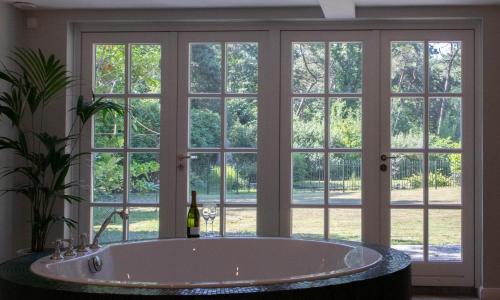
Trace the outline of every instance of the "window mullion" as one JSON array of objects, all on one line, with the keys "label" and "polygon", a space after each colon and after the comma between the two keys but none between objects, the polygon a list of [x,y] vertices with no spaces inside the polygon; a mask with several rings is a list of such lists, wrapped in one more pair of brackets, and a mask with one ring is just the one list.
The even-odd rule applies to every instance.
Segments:
[{"label": "window mullion", "polygon": [[225,201],[226,193],[225,189],[226,185],[226,170],[225,166],[226,162],[226,143],[225,145],[226,137],[226,43],[222,41],[221,46],[221,100],[220,111],[221,119],[221,133],[220,164],[220,184],[219,219],[220,235],[224,237],[225,231]]},{"label": "window mullion", "polygon": [[424,210],[423,214],[424,220],[423,219],[424,226],[423,231],[423,256],[424,262],[428,262],[429,258],[429,210],[428,212],[429,204],[429,165],[428,163],[429,155],[428,151],[429,147],[429,136],[428,138],[429,130],[429,68],[429,54],[428,48],[429,42],[426,40],[424,44],[424,118],[423,123],[424,131],[423,135],[424,139],[423,168],[424,166],[423,175],[423,188],[424,186],[423,197]]},{"label": "window mullion", "polygon": [[[124,164],[123,169],[124,186],[123,205],[123,210],[127,210],[128,201],[129,193],[129,174],[128,170],[129,166],[129,153],[128,149],[129,145],[129,123],[130,83],[130,46],[127,42],[125,45],[125,92],[124,103],[125,107],[124,116],[124,154],[123,160]],[[123,240],[128,240],[128,219],[123,219]]]},{"label": "window mullion", "polygon": [[324,239],[329,239],[329,210],[328,206],[329,196],[329,146],[330,136],[329,99],[329,82],[330,48],[330,44],[327,40],[325,43],[325,63],[324,78],[325,78],[324,85],[324,131],[324,161],[323,159],[324,168],[323,166],[324,172]]}]

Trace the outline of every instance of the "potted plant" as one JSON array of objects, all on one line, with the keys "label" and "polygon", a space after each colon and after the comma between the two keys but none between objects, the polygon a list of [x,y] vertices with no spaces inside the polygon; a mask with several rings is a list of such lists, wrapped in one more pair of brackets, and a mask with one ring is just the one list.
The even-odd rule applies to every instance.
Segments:
[{"label": "potted plant", "polygon": [[68,193],[71,188],[80,182],[68,179],[72,167],[79,164],[81,156],[87,154],[80,151],[81,132],[86,123],[97,113],[110,113],[123,114],[122,108],[118,105],[102,98],[85,101],[81,95],[78,99],[76,107],[70,110],[75,118],[67,136],[55,136],[45,130],[45,121],[47,117],[47,106],[57,98],[62,99],[61,95],[75,81],[66,70],[66,66],[52,55],[46,57],[41,50],[16,49],[10,58],[13,68],[8,68],[4,65],[0,71],[0,80],[7,83],[7,89],[0,93],[0,118],[7,118],[12,125],[12,134],[8,136],[0,136],[0,150],[11,151],[19,158],[17,165],[4,167],[0,173],[0,179],[9,176],[16,176],[16,183],[2,191],[2,195],[6,193],[14,193],[30,201],[31,252],[44,251],[47,235],[54,224],[61,222],[72,228],[77,224],[75,220],[54,213],[55,204],[60,201],[71,203],[83,201],[81,197]]}]

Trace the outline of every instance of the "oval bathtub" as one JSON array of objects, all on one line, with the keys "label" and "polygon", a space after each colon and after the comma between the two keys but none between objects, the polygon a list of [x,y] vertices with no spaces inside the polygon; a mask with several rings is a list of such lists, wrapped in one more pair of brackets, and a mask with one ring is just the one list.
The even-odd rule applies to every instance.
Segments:
[{"label": "oval bathtub", "polygon": [[[149,288],[195,288],[248,286],[274,284],[328,278],[359,272],[377,264],[383,258],[377,251],[361,246],[338,243],[280,238],[210,238],[206,239],[172,239],[111,245],[83,255],[59,261],[51,261],[48,256],[35,261],[31,266],[31,271],[40,276],[55,280],[78,283],[100,285]],[[95,273],[90,272],[89,260],[98,255],[103,262],[102,271]]]}]

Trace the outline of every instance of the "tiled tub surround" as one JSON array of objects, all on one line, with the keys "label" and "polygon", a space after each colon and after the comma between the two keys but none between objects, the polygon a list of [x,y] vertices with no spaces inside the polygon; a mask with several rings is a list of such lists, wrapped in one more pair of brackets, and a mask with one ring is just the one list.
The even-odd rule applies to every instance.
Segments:
[{"label": "tiled tub surround", "polygon": [[[396,250],[375,246],[370,247],[354,243],[335,244],[322,242],[308,242],[286,239],[212,239],[191,241],[187,240],[169,240],[141,243],[117,245],[99,250],[106,266],[106,253],[111,254],[113,248],[120,250],[125,249],[130,252],[131,265],[129,274],[141,280],[150,280],[146,274],[134,273],[135,268],[155,261],[155,254],[148,252],[142,253],[141,250],[151,250],[154,243],[161,247],[177,244],[191,251],[207,252],[206,255],[197,254],[202,260],[211,258],[216,262],[220,259],[226,259],[229,263],[216,269],[204,271],[220,274],[228,266],[233,269],[234,259],[249,260],[240,264],[242,274],[253,264],[261,268],[271,267],[268,275],[252,283],[252,276],[241,275],[242,281],[229,283],[219,275],[214,275],[214,281],[226,281],[208,284],[199,273],[190,284],[182,277],[191,272],[201,272],[199,259],[185,259],[192,254],[184,253],[178,257],[186,268],[179,272],[178,282],[166,280],[176,288],[166,288],[167,281],[158,286],[149,282],[142,286],[136,282],[128,287],[107,285],[102,281],[89,284],[56,280],[38,276],[30,271],[31,264],[44,255],[30,255],[12,260],[0,265],[0,299],[25,299],[41,295],[50,296],[54,299],[123,299],[139,299],[143,296],[152,296],[157,299],[176,299],[180,297],[194,299],[208,298],[213,299],[380,299],[388,300],[393,299],[407,300],[411,299],[410,260],[408,256]],[[341,271],[328,274],[331,278],[316,279],[296,277],[292,283],[289,279],[271,283],[280,272],[270,270],[290,258],[290,254],[298,255],[303,249],[302,256],[290,261],[290,266],[283,268],[288,271],[294,270],[302,274],[308,267],[304,262],[308,257],[321,256],[316,261],[333,260],[333,256],[328,257],[328,252],[359,251],[361,246],[367,247],[366,252],[373,254],[370,249],[375,250],[382,255],[378,263],[375,256],[364,257],[368,260],[360,272],[353,269],[354,264],[359,266],[360,257],[354,258],[344,255],[345,263],[338,261],[332,264],[325,264],[326,270],[334,266]],[[166,262],[169,256],[167,248],[163,248]],[[255,257],[260,255],[265,263],[255,261]],[[317,268],[309,270],[309,274],[318,273]],[[224,252],[224,248],[238,251]],[[43,267],[43,259],[37,263]],[[115,258],[119,258],[120,254],[116,251]],[[72,277],[79,272],[74,270]],[[245,246],[247,250],[237,249]],[[105,266],[101,272],[106,272]],[[168,264],[163,265],[168,269]]]}]

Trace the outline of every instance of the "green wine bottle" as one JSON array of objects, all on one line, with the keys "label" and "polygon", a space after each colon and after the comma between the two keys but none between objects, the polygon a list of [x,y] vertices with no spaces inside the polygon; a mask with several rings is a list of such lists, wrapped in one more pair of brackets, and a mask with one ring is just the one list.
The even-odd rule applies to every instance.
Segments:
[{"label": "green wine bottle", "polygon": [[196,191],[192,191],[191,196],[192,197],[190,209],[189,208],[187,219],[187,237],[190,238],[199,238],[200,236],[200,216],[197,204],[196,197]]}]

